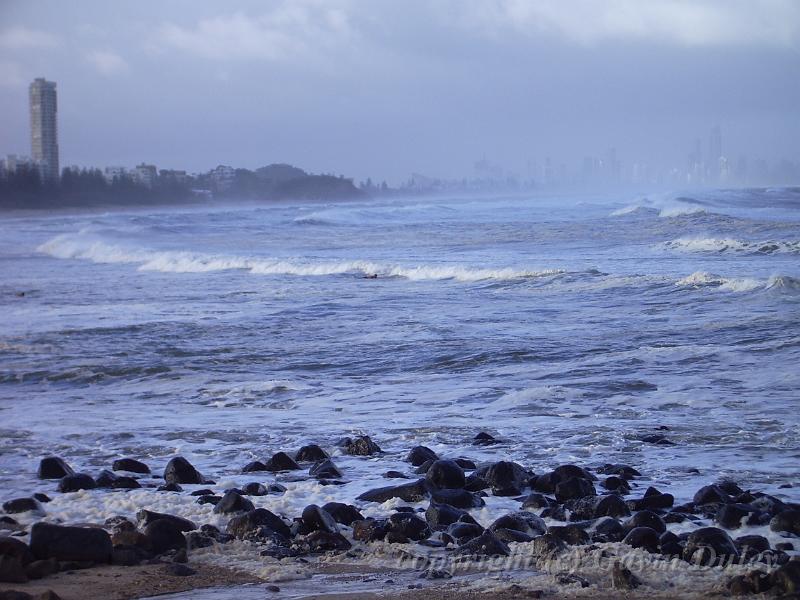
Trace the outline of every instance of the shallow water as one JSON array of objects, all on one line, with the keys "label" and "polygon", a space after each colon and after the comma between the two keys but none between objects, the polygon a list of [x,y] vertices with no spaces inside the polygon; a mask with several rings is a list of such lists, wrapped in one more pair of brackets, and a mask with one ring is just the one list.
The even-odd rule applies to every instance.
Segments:
[{"label": "shallow water", "polygon": [[[382,459],[336,457],[351,484],[326,487],[310,482],[290,483],[286,496],[258,498],[255,503],[295,515],[310,501],[350,501],[366,488],[388,483],[380,475],[388,469],[409,470],[402,453],[421,442],[444,455],[486,460],[510,457],[539,472],[568,461],[594,467],[606,462],[628,462],[684,501],[701,485],[725,477],[790,500],[800,501],[798,484],[800,357],[800,190],[773,189],[636,197],[564,197],[384,200],[342,204],[178,209],[88,215],[3,217],[0,221],[0,480],[3,500],[41,490],[53,494],[54,483],[34,479],[39,457],[53,453],[94,474],[121,454],[139,457],[159,471],[176,452],[185,455],[221,487],[258,478],[237,475],[246,462],[315,441],[332,451],[341,436],[367,432],[389,454]],[[144,492],[89,492],[59,497],[46,507],[48,518],[94,519],[135,510],[137,503],[148,503],[212,523],[218,518],[191,497]],[[474,448],[469,441],[480,430],[488,430],[507,443],[489,448]],[[653,445],[638,440],[661,425],[674,446]],[[484,518],[515,505],[508,499],[490,499]]]}]

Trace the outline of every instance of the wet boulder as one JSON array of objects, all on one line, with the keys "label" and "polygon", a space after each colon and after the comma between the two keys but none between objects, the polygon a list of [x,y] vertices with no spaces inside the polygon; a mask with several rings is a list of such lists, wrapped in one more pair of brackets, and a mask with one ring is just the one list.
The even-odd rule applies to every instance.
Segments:
[{"label": "wet boulder", "polygon": [[335,519],[324,509],[315,504],[311,504],[304,509],[301,516],[305,530],[309,532],[318,531],[322,531],[333,534],[339,532],[339,528]]},{"label": "wet boulder", "polygon": [[59,480],[58,491],[64,493],[75,492],[83,490],[89,490],[97,488],[95,480],[90,475],[83,473],[79,473],[72,475],[68,475]]},{"label": "wet boulder", "polygon": [[447,527],[447,536],[458,545],[462,545],[469,541],[478,537],[484,532],[484,528],[477,523],[458,521]]},{"label": "wet boulder", "polygon": [[346,454],[357,456],[370,456],[381,452],[381,448],[367,436],[359,436],[354,438],[345,438],[341,444]]},{"label": "wet boulder", "polygon": [[762,513],[754,510],[751,506],[744,504],[724,504],[719,507],[714,520],[722,527],[726,529],[736,529],[740,527],[744,524],[749,525],[753,525],[762,524],[767,521],[768,517]]},{"label": "wet boulder", "polygon": [[0,537],[0,583],[25,583],[29,580],[28,570],[30,566],[34,561],[34,557],[29,548],[25,543],[15,538],[9,537]]},{"label": "wet boulder", "polygon": [[618,494],[623,495],[629,493],[631,490],[627,480],[617,476],[612,475],[604,479],[600,484],[605,489]]},{"label": "wet boulder", "polygon": [[624,500],[619,495],[611,494],[612,495],[600,496],[593,501],[593,517],[596,518],[607,516],[617,518],[630,516],[630,511]]},{"label": "wet boulder", "polygon": [[601,517],[594,522],[591,527],[592,540],[599,543],[606,542],[618,542],[622,540],[626,532],[622,525],[617,519],[610,517]]},{"label": "wet boulder", "polygon": [[216,504],[213,510],[215,514],[226,514],[251,511],[255,508],[252,502],[235,490],[228,490]]},{"label": "wet boulder", "polygon": [[232,517],[227,526],[227,532],[239,539],[249,540],[270,539],[274,533],[285,538],[290,537],[290,529],[281,518],[268,510],[263,508],[259,508],[252,511]]},{"label": "wet boulder", "polygon": [[381,503],[394,498],[398,498],[407,502],[417,502],[423,500],[428,497],[428,490],[424,478],[416,481],[396,486],[388,486],[374,489],[363,493],[357,498],[358,500]]},{"label": "wet boulder", "polygon": [[300,469],[300,466],[289,455],[284,452],[276,452],[265,464],[265,470],[273,472],[296,470]]},{"label": "wet boulder", "polygon": [[640,476],[642,475],[638,470],[628,465],[622,464],[611,464],[607,463],[596,469],[597,474],[610,475],[616,476],[628,481]]},{"label": "wet boulder", "polygon": [[671,508],[674,504],[674,497],[672,494],[662,493],[654,487],[649,487],[645,493],[643,498],[629,500],[627,503],[631,510],[637,511],[642,510],[655,510]]},{"label": "wet boulder", "polygon": [[683,552],[683,558],[688,562],[705,566],[723,564],[730,560],[739,559],[739,553],[733,541],[724,530],[714,527],[704,527],[689,533]]},{"label": "wet boulder", "polygon": [[176,483],[170,483],[159,486],[156,491],[169,492],[183,492],[183,487]]},{"label": "wet boulder", "polygon": [[520,495],[525,487],[527,487],[529,476],[528,472],[520,465],[516,463],[508,461],[500,461],[475,470],[475,475],[485,480],[491,488],[492,492],[495,496],[513,496]]},{"label": "wet boulder", "polygon": [[578,525],[574,524],[561,526],[551,526],[547,529],[547,533],[556,536],[568,545],[585,545],[590,543],[591,539],[587,531]]},{"label": "wet boulder", "polygon": [[657,514],[652,511],[645,510],[637,513],[624,523],[624,527],[628,530],[638,527],[648,527],[653,529],[659,534],[666,532],[666,525],[663,519]]},{"label": "wet boulder", "polygon": [[341,533],[322,530],[316,530],[306,536],[302,541],[302,545],[307,547],[310,553],[333,552],[343,552],[349,550],[352,545]]},{"label": "wet boulder", "polygon": [[186,548],[187,544],[186,539],[182,530],[174,521],[165,519],[157,519],[147,524],[144,528],[143,532],[150,548],[155,555],[160,555],[170,550],[175,550]]},{"label": "wet boulder", "polygon": [[573,477],[590,481],[596,481],[597,477],[585,469],[576,465],[568,464],[566,465],[562,465],[554,469],[552,473],[558,481],[564,481]]},{"label": "wet boulder", "polygon": [[106,563],[110,561],[113,547],[110,536],[105,530],[93,527],[73,527],[61,526],[43,522],[38,522],[31,527],[30,550],[37,559],[45,559],[54,558],[60,561],[71,561],[101,563]]},{"label": "wet boulder", "polygon": [[110,489],[137,489],[142,487],[135,478],[127,476],[118,476],[110,470],[102,470],[95,481],[96,487]]},{"label": "wet boulder", "polygon": [[485,504],[484,500],[479,494],[461,489],[440,489],[438,490],[432,490],[430,496],[432,501],[441,504],[448,504],[457,508],[465,509],[481,507]]},{"label": "wet boulder", "polygon": [[522,504],[522,509],[542,509],[551,507],[557,504],[555,500],[537,492],[533,492],[524,498]]},{"label": "wet boulder", "polygon": [[58,457],[50,456],[41,460],[39,465],[37,474],[39,479],[61,479],[64,477],[75,474],[72,468],[62,459]]},{"label": "wet boulder", "polygon": [[436,461],[440,457],[432,450],[425,446],[416,446],[410,450],[405,460],[416,467],[420,466],[429,461]]},{"label": "wet boulder", "polygon": [[558,537],[549,533],[547,533],[534,539],[531,543],[531,551],[533,555],[543,559],[551,559],[561,554],[567,550],[567,544]]},{"label": "wet boulder", "polygon": [[517,511],[502,516],[497,519],[489,526],[489,530],[494,531],[498,529],[508,529],[522,532],[532,536],[538,536],[543,534],[547,531],[547,527],[543,519],[533,513],[525,511]]},{"label": "wet boulder", "polygon": [[642,582],[628,569],[622,566],[619,561],[616,560],[612,568],[612,588],[620,590],[632,590],[640,586]]},{"label": "wet boulder", "polygon": [[377,519],[369,518],[352,522],[353,534],[353,539],[364,542],[371,542],[385,539],[388,529],[388,521],[385,519]]},{"label": "wet boulder", "polygon": [[426,473],[426,480],[434,487],[440,489],[462,489],[465,485],[465,477],[463,469],[453,460],[436,460],[431,464]]},{"label": "wet boulder", "polygon": [[713,504],[730,503],[732,500],[730,496],[721,489],[719,485],[714,484],[701,487],[694,495],[693,502],[696,505]]},{"label": "wet boulder", "polygon": [[268,490],[266,486],[258,482],[250,482],[241,487],[244,494],[252,496],[263,496],[268,494]]},{"label": "wet boulder", "polygon": [[490,488],[489,484],[484,478],[473,473],[466,477],[464,489],[465,489],[471,492],[479,492]]},{"label": "wet boulder", "polygon": [[137,460],[130,458],[122,458],[114,461],[112,465],[112,470],[117,471],[123,471],[141,474],[150,474],[151,472],[150,468],[145,464]]},{"label": "wet boulder", "polygon": [[490,434],[486,432],[480,432],[474,436],[473,441],[473,445],[480,446],[487,446],[494,445],[500,443],[500,440],[499,440]]},{"label": "wet boulder", "polygon": [[769,525],[771,530],[777,532],[785,532],[800,536],[800,510],[794,509],[790,509],[779,513],[770,520]]},{"label": "wet boulder", "polygon": [[309,471],[309,475],[318,479],[334,479],[342,477],[342,473],[341,472],[331,459],[325,459],[312,465]]},{"label": "wet boulder", "polygon": [[33,511],[38,512],[42,510],[42,508],[38,501],[34,498],[17,498],[4,502],[2,506],[3,511],[9,514],[13,514]]},{"label": "wet boulder", "polygon": [[564,502],[570,500],[582,498],[589,496],[595,496],[596,492],[594,486],[591,481],[584,478],[573,477],[558,482],[555,487],[555,494],[557,502]]},{"label": "wet boulder", "polygon": [[789,595],[795,595],[800,593],[800,561],[796,558],[781,566],[772,573],[770,577],[770,581],[776,592],[780,594]]},{"label": "wet boulder", "polygon": [[442,504],[431,502],[425,514],[426,519],[429,525],[432,529],[439,530],[444,529],[456,522],[468,522],[475,523],[474,519],[468,512],[446,504]]},{"label": "wet boulder", "polygon": [[301,447],[297,452],[295,458],[296,462],[318,462],[330,458],[327,452],[319,446],[315,444],[310,444]]},{"label": "wet boulder", "polygon": [[251,461],[245,465],[242,469],[242,473],[246,473],[267,471],[267,467],[266,464],[260,461]]},{"label": "wet boulder", "polygon": [[486,530],[480,535],[460,546],[455,550],[455,554],[459,555],[480,556],[510,556],[510,550],[507,544],[501,540],[492,531]]},{"label": "wet boulder", "polygon": [[628,531],[622,542],[634,548],[641,548],[651,553],[655,554],[659,552],[659,533],[655,530],[649,527],[635,527]]},{"label": "wet boulder", "polygon": [[419,517],[414,513],[402,512],[398,512],[391,515],[388,520],[387,529],[387,540],[392,541],[421,541],[428,538],[432,533],[426,521]]},{"label": "wet boulder", "polygon": [[774,586],[771,577],[760,571],[755,570],[743,575],[738,575],[730,579],[727,586],[730,595],[734,596],[738,596],[756,594],[763,594],[767,592]]},{"label": "wet boulder", "polygon": [[142,509],[137,512],[136,515],[139,526],[143,528],[147,526],[148,524],[157,520],[165,520],[169,521],[182,532],[196,530],[198,526],[190,520],[174,515]]},{"label": "wet boulder", "polygon": [[363,516],[355,506],[338,502],[329,502],[322,506],[322,509],[332,516],[336,522],[350,527],[354,521],[363,520]]},{"label": "wet boulder", "polygon": [[164,473],[164,479],[166,483],[189,484],[200,484],[205,483],[205,479],[200,473],[188,460],[181,456],[173,457],[167,464]]}]

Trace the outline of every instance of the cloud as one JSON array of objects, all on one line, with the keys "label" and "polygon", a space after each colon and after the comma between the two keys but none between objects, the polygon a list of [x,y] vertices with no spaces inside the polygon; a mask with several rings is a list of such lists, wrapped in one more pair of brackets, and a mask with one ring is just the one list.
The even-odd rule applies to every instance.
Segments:
[{"label": "cloud", "polygon": [[24,80],[20,66],[14,62],[4,60],[0,60],[0,86],[5,87],[17,87],[23,84]]},{"label": "cloud", "polygon": [[119,55],[110,51],[96,50],[87,53],[86,60],[98,71],[104,75],[113,75],[128,70],[128,63]]},{"label": "cloud", "polygon": [[0,47],[12,49],[50,48],[58,45],[58,38],[51,34],[43,31],[35,30],[20,26],[7,29],[0,32]]},{"label": "cloud", "polygon": [[156,34],[153,45],[158,48],[172,48],[205,58],[219,61],[242,60],[290,61],[297,59],[323,58],[326,50],[341,43],[353,34],[346,10],[347,2],[335,8],[317,0],[292,0],[282,2],[269,12],[253,15],[238,12],[203,19],[192,26],[186,27],[171,23],[163,26]]},{"label": "cloud", "polygon": [[653,42],[691,46],[735,45],[800,46],[800,2],[794,0],[496,0],[469,0],[466,4],[459,2],[449,6],[454,9],[460,7],[456,20],[460,25],[498,38],[511,31],[524,35],[554,35],[578,44],[591,45],[612,40]]}]

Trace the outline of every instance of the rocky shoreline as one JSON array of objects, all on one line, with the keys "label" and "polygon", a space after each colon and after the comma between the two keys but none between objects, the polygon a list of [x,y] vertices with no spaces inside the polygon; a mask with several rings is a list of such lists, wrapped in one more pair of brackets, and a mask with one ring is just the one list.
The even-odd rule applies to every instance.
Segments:
[{"label": "rocky shoreline", "polygon": [[[121,458],[95,476],[75,471],[65,460],[51,455],[39,461],[38,479],[56,481],[55,494],[132,494],[136,490],[194,497],[194,502],[212,507],[218,524],[201,523],[143,505],[99,523],[55,522],[48,518],[49,494],[39,493],[5,500],[0,526],[0,599],[55,598],[138,598],[199,588],[274,581],[289,588],[315,574],[373,574],[377,589],[356,592],[394,598],[501,597],[685,597],[713,593],[727,595],[769,594],[780,598],[800,594],[800,506],[761,492],[743,489],[734,481],[715,481],[697,490],[691,501],[679,504],[669,491],[638,485],[643,475],[630,465],[608,464],[593,466],[563,465],[536,474],[509,459],[477,464],[468,458],[447,458],[422,445],[405,450],[406,469],[385,471],[384,478],[400,483],[367,490],[350,503],[309,504],[298,514],[282,514],[260,506],[260,500],[286,493],[285,484],[254,481],[221,490],[184,457],[177,456],[168,461],[161,478],[153,476],[148,465],[134,458]],[[263,474],[288,473],[298,479],[312,479],[334,491],[348,483],[332,452],[310,443],[294,452],[277,452],[266,460],[247,463],[241,471],[257,480]],[[380,465],[381,449],[368,435],[342,439],[334,451],[347,456],[368,457]],[[514,506],[490,523],[481,523],[473,514],[489,502],[511,502]],[[490,447],[499,441],[482,431],[471,442],[477,447]],[[337,591],[331,578],[327,591]]]}]

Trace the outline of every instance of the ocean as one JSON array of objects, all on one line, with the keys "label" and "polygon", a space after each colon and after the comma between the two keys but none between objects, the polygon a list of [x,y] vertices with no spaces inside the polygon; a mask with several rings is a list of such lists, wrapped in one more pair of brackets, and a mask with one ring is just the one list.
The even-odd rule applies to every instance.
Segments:
[{"label": "ocean", "polygon": [[[800,502],[800,367],[800,188],[749,190],[706,190],[679,194],[379,199],[345,203],[203,206],[69,214],[19,214],[0,217],[0,484],[4,500],[39,491],[55,496],[45,509],[50,519],[95,521],[146,506],[214,523],[222,520],[193,497],[150,489],[54,495],[54,483],[35,478],[39,458],[55,453],[79,470],[95,474],[122,455],[139,458],[159,472],[170,457],[183,454],[221,489],[254,479],[240,474],[244,464],[314,442],[330,450],[349,484],[331,487],[291,474],[260,476],[287,484],[286,494],[252,499],[259,505],[295,516],[310,502],[351,501],[364,490],[391,483],[382,473],[410,468],[403,460],[410,447],[421,443],[441,454],[483,461],[510,458],[539,473],[561,464],[628,463],[642,472],[645,482],[674,493],[677,502],[689,500],[698,487],[725,478],[792,502]],[[367,433],[386,453],[380,458],[345,457],[336,446],[341,437]],[[509,498],[490,499],[475,515],[486,521],[518,504]],[[496,446],[474,446],[473,437],[483,430],[503,441]],[[372,505],[363,514],[379,515],[384,508]]]}]

